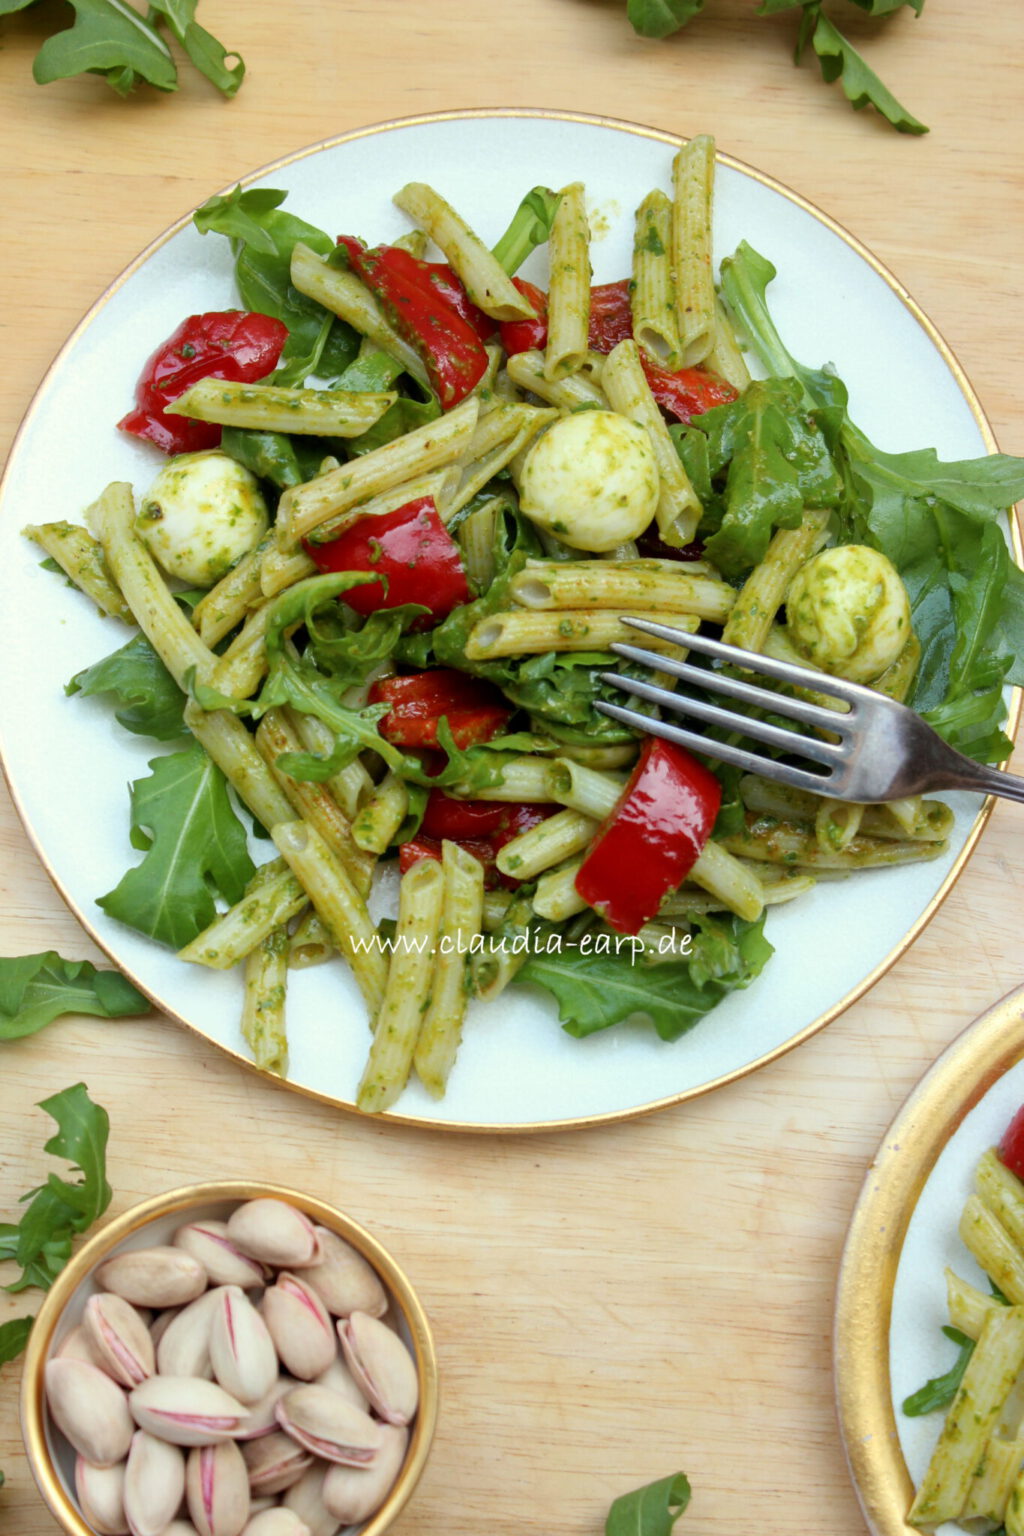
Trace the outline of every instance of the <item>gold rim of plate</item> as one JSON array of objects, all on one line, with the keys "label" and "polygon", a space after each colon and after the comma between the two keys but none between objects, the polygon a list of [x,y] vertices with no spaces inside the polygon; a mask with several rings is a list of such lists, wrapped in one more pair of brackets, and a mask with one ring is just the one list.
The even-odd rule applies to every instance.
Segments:
[{"label": "gold rim of plate", "polygon": [[326,1202],[293,1189],[261,1182],[217,1181],[182,1187],[150,1198],[109,1221],[77,1251],[46,1294],[29,1336],[22,1374],[20,1408],[22,1434],[31,1470],[46,1504],[69,1536],[95,1536],[66,1488],[50,1453],[44,1392],[44,1368],[60,1320],[75,1291],[111,1250],[156,1220],[208,1205],[270,1197],[284,1200],[349,1241],[377,1271],[408,1328],[420,1379],[420,1400],[405,1463],[383,1507],[360,1528],[360,1536],[382,1536],[408,1502],[424,1470],[437,1424],[439,1388],[436,1348],[428,1317],[408,1277],[382,1244],[356,1220]]},{"label": "gold rim of plate", "polygon": [[[1024,1056],[1024,988],[1011,991],[964,1030],[927,1071],[889,1127],[869,1168],[854,1210],[842,1256],[836,1295],[833,1348],[837,1412],[848,1465],[866,1520],[874,1536],[922,1536],[906,1519],[915,1492],[901,1449],[890,1384],[890,1326],[893,1292],[904,1239],[918,1200],[943,1149],[962,1122],[1000,1078]],[[950,1222],[955,1224],[958,1212],[950,1211]]]},{"label": "gold rim of plate", "polygon": [[[982,805],[962,849],[943,882],[916,922],[880,964],[826,1011],[780,1045],[740,1067],[709,1080],[640,1105],[590,1115],[532,1122],[482,1123],[403,1114],[390,1117],[405,1125],[476,1134],[538,1133],[608,1124],[648,1115],[724,1087],[777,1060],[819,1032],[857,1001],[905,954],[942,904],[970,857],[994,807],[991,797]],[[506,120],[537,120],[588,125],[649,139],[677,150],[688,137],[624,120],[599,115],[530,108],[455,109],[385,120],[318,141],[259,167],[241,179],[243,188],[285,167],[334,147],[383,133],[440,123]],[[715,160],[765,187],[810,214],[851,248],[888,286],[928,336],[954,378],[990,453],[998,450],[995,436],[972,384],[948,343],[893,273],[839,222],[773,177],[720,150]],[[9,465],[53,375],[108,301],[154,254],[192,221],[189,211],[144,248],[101,295],[71,333],[42,380],[16,434],[8,460]],[[47,874],[92,941],[120,968],[122,964],[56,876],[7,772],[1,736],[0,759],[17,814]],[[153,992],[128,969],[124,974],[170,1019],[261,1077],[266,1076],[240,1051],[214,1041],[178,1013],[170,1002]],[[282,1085],[309,1098],[361,1115],[355,1104],[281,1078]],[[1017,519],[1011,514],[1009,520],[1012,545],[1017,564],[1024,564],[1024,545]],[[1015,739],[1023,699],[1019,690],[1012,696],[1006,732]],[[225,196],[239,183],[233,182],[219,190]],[[2,501],[7,471],[0,478],[0,497]]]}]

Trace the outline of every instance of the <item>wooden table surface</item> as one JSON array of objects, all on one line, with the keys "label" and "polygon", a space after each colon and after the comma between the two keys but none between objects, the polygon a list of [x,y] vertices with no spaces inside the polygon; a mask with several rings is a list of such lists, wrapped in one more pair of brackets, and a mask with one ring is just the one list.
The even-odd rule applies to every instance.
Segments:
[{"label": "wooden table surface", "polygon": [[[41,1146],[52,1128],[36,1103],[81,1077],[111,1115],[112,1212],[168,1187],[210,1176],[273,1178],[331,1199],[377,1231],[419,1287],[435,1325],[444,1389],[439,1435],[423,1482],[396,1528],[406,1536],[507,1531],[593,1536],[617,1493],[684,1467],[696,1489],[684,1529],[712,1536],[864,1531],[836,1429],[829,1334],[842,1238],[867,1165],[892,1114],[936,1055],[977,1015],[1024,978],[1020,931],[1024,877],[1024,815],[1001,803],[954,891],[915,945],[861,1002],[796,1052],[724,1090],[656,1116],[580,1133],[468,1139],[351,1117],[262,1081],[159,1017],[113,1025],[67,1018],[35,1038],[0,1047],[0,1219],[48,1170]],[[661,44],[634,38],[619,0],[531,0],[471,7],[457,0],[202,1],[201,19],[246,57],[249,78],[230,105],[190,74],[176,97],[147,92],[125,103],[94,77],[40,88],[31,82],[31,56],[62,8],[45,3],[0,22],[0,90],[4,105],[0,432],[6,446],[51,358],[85,309],[142,247],[206,196],[266,161],[361,124],[442,109],[514,106],[601,113],[684,134],[711,131],[721,148],[796,188],[865,241],[909,289],[961,358],[1005,451],[1024,453],[1018,374],[1024,347],[1024,146],[1019,69],[1024,22],[1005,0],[904,12],[878,28],[856,15],[850,32],[890,86],[933,130],[925,138],[902,137],[790,62],[791,18],[757,19],[750,0],[715,0],[687,32]],[[99,957],[61,903],[6,800],[0,810],[0,952]],[[54,1532],[23,1458],[16,1411],[18,1365],[0,1377],[0,1529],[8,1536]],[[0,1319],[24,1312],[27,1298],[0,1298]]]}]

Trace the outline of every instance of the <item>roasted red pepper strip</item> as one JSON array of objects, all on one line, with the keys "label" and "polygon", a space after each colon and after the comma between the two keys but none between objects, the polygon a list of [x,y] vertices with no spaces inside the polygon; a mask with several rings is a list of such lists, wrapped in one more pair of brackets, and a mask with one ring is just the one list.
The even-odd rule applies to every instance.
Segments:
[{"label": "roasted red pepper strip", "polygon": [[1018,1178],[1024,1180],[1024,1105],[1014,1115],[1000,1141],[998,1148],[998,1157],[1005,1167]]},{"label": "roasted red pepper strip", "polygon": [[431,671],[384,679],[372,685],[369,696],[369,703],[389,703],[392,707],[377,726],[386,740],[405,748],[438,747],[438,722],[442,716],[446,718],[456,746],[463,748],[489,740],[504,729],[512,713],[500,693],[489,684],[451,669],[436,669]]},{"label": "roasted red pepper strip", "polygon": [[721,787],[717,778],[686,751],[660,738],[648,738],[617,808],[598,833],[575,879],[576,892],[619,932],[634,934],[656,915],[665,896],[681,884],[710,836],[721,801]]},{"label": "roasted red pepper strip", "polygon": [[485,373],[488,363],[488,354],[472,325],[461,317],[425,280],[415,257],[397,246],[366,249],[356,237],[338,236],[338,243],[346,249],[352,269],[376,296],[401,336],[422,355],[429,378],[444,411],[462,401]]},{"label": "roasted red pepper strip", "polygon": [[[443,854],[442,841],[420,833],[414,838],[399,846],[399,871],[404,875],[419,859],[430,858],[440,862]],[[485,867],[485,884],[492,886],[497,882],[493,878],[497,872],[494,866],[495,852],[488,840],[459,839],[459,844]]]},{"label": "roasted red pepper strip", "polygon": [[506,352],[510,355],[529,350],[542,350],[546,347],[548,327],[547,323],[548,301],[546,292],[525,280],[513,276],[513,286],[532,304],[535,311],[535,318],[501,322],[499,327],[501,342]]},{"label": "roasted red pepper strip", "polygon": [[455,841],[484,865],[486,884],[490,887],[500,884],[511,889],[518,887],[522,882],[499,871],[495,862],[498,852],[509,842],[556,812],[557,806],[549,804],[515,803],[458,800],[439,791],[432,791],[420,829],[415,838],[399,847],[399,866],[402,873],[421,857],[442,858],[442,840]]},{"label": "roasted red pepper strip", "polygon": [[275,369],[288,336],[287,326],[274,318],[257,313],[235,310],[194,315],[186,319],[149,358],[135,387],[136,408],[117,423],[121,430],[152,442],[168,454],[201,451],[219,444],[222,428],[218,425],[165,414],[164,408],[200,379],[209,377],[250,384],[264,378]]},{"label": "roasted red pepper strip", "polygon": [[685,368],[673,373],[650,362],[641,349],[641,363],[653,396],[661,409],[684,423],[716,406],[736,400],[738,392],[730,383],[716,375],[700,368]]},{"label": "roasted red pepper strip", "polygon": [[472,598],[459,549],[442,522],[431,496],[409,502],[392,512],[362,519],[334,540],[319,544],[307,542],[305,548],[322,572],[371,571],[386,578],[386,588],[383,582],[350,588],[341,599],[358,613],[366,614],[411,603],[421,604],[431,611],[421,622],[435,624]]},{"label": "roasted red pepper strip", "polygon": [[498,323],[473,303],[459,277],[447,263],[431,263],[422,261],[417,263],[428,290],[434,292],[465,321],[470,325],[482,341],[488,341],[498,330]]},{"label": "roasted red pepper strip", "polygon": [[630,285],[627,279],[607,284],[592,286],[590,292],[590,313],[588,335],[588,344],[591,350],[605,354],[609,353],[619,343],[632,337],[633,331],[632,313],[630,301]]}]

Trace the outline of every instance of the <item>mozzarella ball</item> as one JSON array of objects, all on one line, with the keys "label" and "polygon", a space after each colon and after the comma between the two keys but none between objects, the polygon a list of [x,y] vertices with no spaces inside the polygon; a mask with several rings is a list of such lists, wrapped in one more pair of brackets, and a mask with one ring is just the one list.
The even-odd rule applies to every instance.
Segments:
[{"label": "mozzarella ball", "polygon": [[828,548],[810,559],[797,573],[789,587],[786,598],[788,632],[797,650],[807,659],[833,675],[863,683],[873,682],[898,658],[911,634],[911,616],[908,595],[898,572],[884,554],[864,545],[847,545]]},{"label": "mozzarella ball", "polygon": [[659,496],[659,472],[648,433],[631,421],[611,411],[585,409],[552,424],[529,451],[521,474],[520,499],[522,510],[535,523],[555,534],[563,543],[575,549],[599,553],[635,538],[647,528],[654,514]]},{"label": "mozzarella ball", "polygon": [[256,478],[241,465],[217,449],[173,457],[160,471],[142,502],[135,527],[152,555],[165,571],[197,587],[210,587],[259,542],[269,525],[268,512]]}]

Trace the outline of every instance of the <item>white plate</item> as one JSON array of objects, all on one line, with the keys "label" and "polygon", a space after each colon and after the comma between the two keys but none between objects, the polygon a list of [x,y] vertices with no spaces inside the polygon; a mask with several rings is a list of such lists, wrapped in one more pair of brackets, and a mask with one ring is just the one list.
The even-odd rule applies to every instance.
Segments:
[{"label": "white plate", "polygon": [[[71,675],[123,643],[124,632],[39,567],[39,552],[18,534],[24,522],[61,518],[75,521],[108,481],[127,478],[142,493],[157,469],[157,452],[116,432],[144,358],[188,313],[237,305],[228,243],[183,223],[144,252],[76,330],[38,392],[13,451],[0,500],[0,622],[5,665],[0,692],[3,761],[21,814],[62,895],[102,948],[168,1013],[244,1060],[238,1033],[239,978],[185,966],[151,942],[107,919],[95,903],[139,857],[129,846],[127,787],[162,748],[120,730],[97,700],[65,699],[62,688]],[[978,799],[960,796],[950,852],[936,863],[867,874],[770,914],[767,931],[777,953],[758,983],[728,1000],[679,1043],[662,1044],[648,1026],[617,1027],[580,1043],[563,1034],[549,996],[517,988],[491,1008],[473,1007],[447,1097],[437,1105],[414,1083],[394,1113],[449,1128],[526,1129],[618,1118],[695,1095],[767,1062],[826,1023],[863,992],[908,945],[951,885],[980,829]],[[325,229],[387,241],[408,226],[389,197],[414,177],[436,185],[492,243],[529,186],[584,180],[601,235],[592,248],[596,282],[614,280],[629,272],[633,210],[650,187],[669,187],[673,137],[604,120],[531,113],[465,113],[384,125],[317,147],[255,175],[250,182],[288,189],[287,207]],[[801,199],[739,163],[720,160],[715,207],[715,249],[721,257],[745,238],[777,265],[772,310],[795,357],[812,364],[832,361],[850,388],[852,416],[882,448],[894,450],[941,444],[944,458],[975,456],[994,446],[978,403],[939,335],[868,252]],[[292,1086],[350,1107],[368,1042],[363,1007],[350,978],[336,965],[295,974],[288,1007]],[[523,269],[544,281],[543,258]],[[843,945],[825,941],[826,933],[856,936]]]},{"label": "white plate", "polygon": [[[945,1416],[941,1412],[911,1418],[902,1413],[902,1402],[926,1382],[950,1369],[956,1348],[940,1331],[948,1322],[944,1273],[947,1267],[987,1293],[988,1281],[958,1237],[958,1225],[980,1155],[998,1142],[1024,1098],[1024,988],[1016,989],[972,1024],[935,1062],[890,1126],[865,1181],[844,1251],[836,1307],[836,1382],[840,1421],[850,1467],[868,1523],[875,1536],[912,1536],[904,1517],[931,1458]],[[937,1536],[963,1536],[956,1523],[939,1526]]]}]

